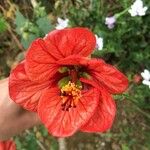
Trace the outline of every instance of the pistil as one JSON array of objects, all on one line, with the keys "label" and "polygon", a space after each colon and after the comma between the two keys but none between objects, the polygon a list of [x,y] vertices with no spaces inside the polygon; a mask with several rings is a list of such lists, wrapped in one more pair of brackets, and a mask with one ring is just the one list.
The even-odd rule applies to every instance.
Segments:
[{"label": "pistil", "polygon": [[69,74],[71,78],[71,82],[74,83],[76,83],[78,79],[78,75],[76,70],[75,69],[71,69],[70,71],[69,69]]}]

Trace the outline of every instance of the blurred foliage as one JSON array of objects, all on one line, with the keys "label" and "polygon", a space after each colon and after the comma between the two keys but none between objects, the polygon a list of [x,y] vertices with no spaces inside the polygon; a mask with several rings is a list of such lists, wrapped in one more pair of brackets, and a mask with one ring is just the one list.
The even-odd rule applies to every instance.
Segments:
[{"label": "blurred foliage", "polygon": [[40,5],[40,3],[37,3],[33,10],[33,15],[32,19],[25,18],[22,13],[18,10],[16,12],[15,25],[16,23],[16,32],[20,35],[21,39],[21,42],[24,47],[24,48],[28,48],[31,42],[35,39],[43,36],[47,33],[52,29],[52,26],[45,11],[45,8]]},{"label": "blurred foliage", "polygon": [[[56,24],[57,17],[65,18],[69,18],[69,24],[71,27],[78,26],[82,26],[90,28],[93,32],[104,39],[104,47],[102,51],[96,50],[93,52],[92,57],[101,58],[121,69],[128,76],[130,83],[128,91],[125,95],[114,96],[116,100],[118,108],[118,112],[114,126],[112,130],[105,134],[86,134],[80,133],[68,139],[67,140],[68,147],[73,150],[78,149],[82,149],[91,150],[95,149],[102,150],[133,150],[146,150],[150,149],[149,119],[150,105],[150,89],[139,81],[139,83],[134,83],[134,76],[139,74],[146,68],[150,70],[150,12],[149,8],[145,16],[141,17],[137,16],[133,17],[128,13],[128,9],[135,0],[88,0],[84,1],[80,0],[54,0],[50,1],[46,0],[24,0],[20,1],[16,0],[11,1],[7,0],[5,1],[0,1],[0,7],[1,11],[0,16],[0,38],[1,42],[0,49],[0,78],[3,78],[9,75],[10,68],[14,67],[22,58],[25,51],[33,40],[39,37],[44,37],[49,31],[53,30]],[[36,150],[45,149],[58,150],[58,141],[49,135],[43,126],[35,127],[19,136],[15,137],[18,150]],[[114,15],[118,18],[117,19],[114,29],[109,30],[105,24],[105,18]],[[150,8],[150,0],[143,0],[145,5],[146,5]]]},{"label": "blurred foliage", "polygon": [[0,33],[3,32],[5,32],[7,28],[7,23],[3,17],[2,17],[0,13]]},{"label": "blurred foliage", "polygon": [[57,140],[53,137],[49,136],[48,132],[47,131],[44,126],[43,127],[42,125],[37,128],[38,127],[35,127],[31,130],[26,130],[26,132],[21,135],[18,138],[18,136],[14,138],[15,142],[17,146],[17,150],[58,150],[58,144]]}]

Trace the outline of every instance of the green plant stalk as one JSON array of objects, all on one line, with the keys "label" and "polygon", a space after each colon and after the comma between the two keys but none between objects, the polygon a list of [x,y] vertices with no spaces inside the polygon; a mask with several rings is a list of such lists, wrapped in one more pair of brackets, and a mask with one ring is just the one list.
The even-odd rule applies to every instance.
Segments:
[{"label": "green plant stalk", "polygon": [[123,11],[119,13],[115,14],[115,18],[117,19],[125,14],[126,14],[126,11],[127,13],[130,7],[129,7],[127,8]]}]

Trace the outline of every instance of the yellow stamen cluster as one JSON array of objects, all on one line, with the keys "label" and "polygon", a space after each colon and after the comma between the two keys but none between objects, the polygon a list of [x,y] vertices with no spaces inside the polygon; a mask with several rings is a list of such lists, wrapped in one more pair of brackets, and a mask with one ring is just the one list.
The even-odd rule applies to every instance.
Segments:
[{"label": "yellow stamen cluster", "polygon": [[61,92],[62,96],[61,94],[62,101],[62,105],[64,110],[67,110],[71,107],[76,107],[76,106],[78,102],[81,97],[81,88],[83,87],[76,85],[76,84],[69,81],[68,84],[67,84],[61,88]]}]

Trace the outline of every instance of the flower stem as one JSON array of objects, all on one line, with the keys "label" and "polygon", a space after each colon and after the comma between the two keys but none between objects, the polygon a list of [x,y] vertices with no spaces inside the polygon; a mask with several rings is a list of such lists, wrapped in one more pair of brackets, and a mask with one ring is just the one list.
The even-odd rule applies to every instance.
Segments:
[{"label": "flower stem", "polygon": [[126,13],[129,9],[129,7],[127,8],[121,12],[116,14],[115,15],[116,20],[117,19]]}]

